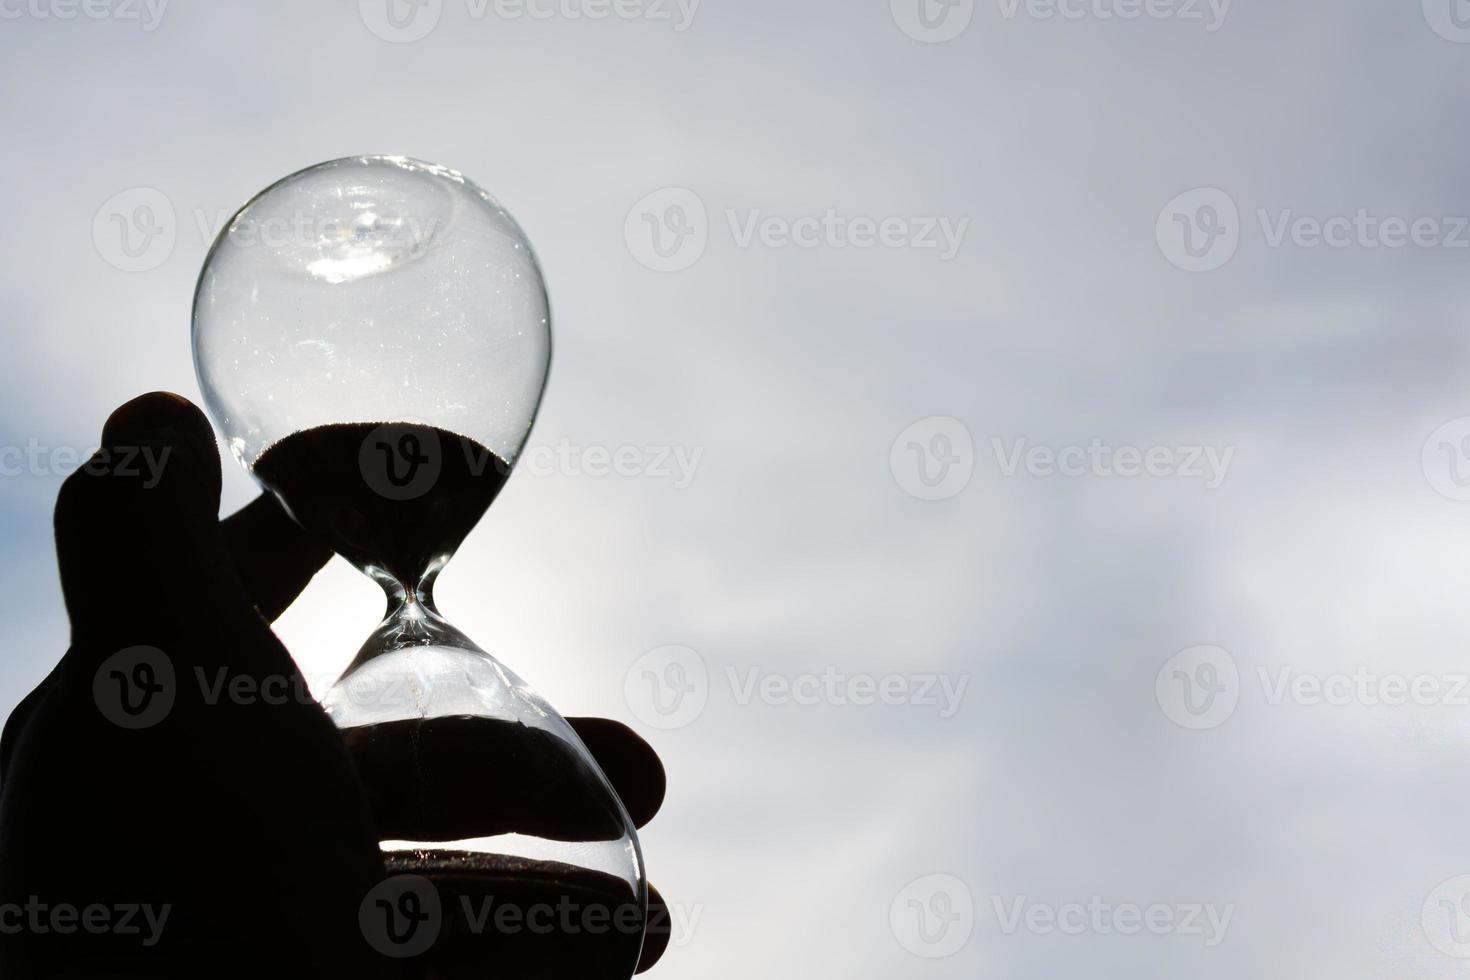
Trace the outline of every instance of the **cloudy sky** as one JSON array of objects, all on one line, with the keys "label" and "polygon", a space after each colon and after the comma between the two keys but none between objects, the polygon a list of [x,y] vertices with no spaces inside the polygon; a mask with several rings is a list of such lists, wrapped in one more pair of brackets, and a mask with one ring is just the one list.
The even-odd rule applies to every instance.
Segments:
[{"label": "cloudy sky", "polygon": [[[109,409],[137,392],[164,387],[198,398],[187,337],[193,284],[213,232],[248,195],[303,165],[356,153],[401,153],[458,167],[512,210],[540,252],[553,302],[556,363],[527,461],[441,581],[440,608],[569,713],[619,717],[649,737],[671,770],[668,804],[643,837],[651,875],[688,923],[657,975],[707,979],[798,975],[840,978],[1460,977],[1470,952],[1470,601],[1470,194],[1463,123],[1470,101],[1470,3],[1234,0],[739,0],[335,0],[331,3],[0,0],[0,127],[10,159],[0,231],[0,448],[0,489],[0,612],[11,640],[0,705],[7,712],[66,648],[49,512],[71,453],[91,449]],[[378,589],[338,560],[280,622],[280,633],[317,686],[329,684],[381,613]],[[229,465],[227,508],[254,492],[247,474]],[[624,472],[596,476],[598,454],[631,447]]]}]

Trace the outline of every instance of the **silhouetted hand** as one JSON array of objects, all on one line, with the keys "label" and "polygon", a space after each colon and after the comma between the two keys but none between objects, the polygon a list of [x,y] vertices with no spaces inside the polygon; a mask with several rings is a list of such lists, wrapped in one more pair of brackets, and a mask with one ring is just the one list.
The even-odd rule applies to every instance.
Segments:
[{"label": "silhouetted hand", "polygon": [[[127,402],[106,422],[99,453],[62,485],[55,516],[58,559],[73,645],[46,679],[14,710],[0,739],[0,975],[7,977],[202,977],[232,975],[399,977],[403,966],[372,951],[358,926],[359,905],[384,875],[372,815],[339,733],[310,696],[296,665],[268,627],[330,557],[265,495],[225,521],[218,520],[221,465],[209,425],[197,408],[178,396],[155,393]],[[571,719],[640,827],[663,801],[664,773],[652,748],[623,725],[602,719]],[[667,911],[651,892],[650,928],[639,970],[653,964],[667,944]]]}]

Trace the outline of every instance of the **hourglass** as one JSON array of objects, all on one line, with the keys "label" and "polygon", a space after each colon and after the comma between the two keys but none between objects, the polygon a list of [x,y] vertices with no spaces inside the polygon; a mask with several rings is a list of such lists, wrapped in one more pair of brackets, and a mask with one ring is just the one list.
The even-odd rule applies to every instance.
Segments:
[{"label": "hourglass", "polygon": [[401,157],[354,157],[320,164],[287,177],[248,201],[221,233],[204,264],[194,301],[194,359],[205,401],[233,453],[303,526],[379,583],[388,595],[388,614],[322,702],[350,749],[372,805],[388,871],[427,877],[447,910],[492,908],[484,902],[581,909],[577,922],[601,922],[601,928],[536,930],[527,916],[513,933],[483,915],[449,923],[425,956],[433,976],[630,978],[643,938],[646,886],[636,831],[609,783],[569,724],[528,685],[448,623],[434,606],[433,582],[507,479],[536,415],[550,360],[549,310],[539,265],[521,228],[488,194],[453,170]]}]

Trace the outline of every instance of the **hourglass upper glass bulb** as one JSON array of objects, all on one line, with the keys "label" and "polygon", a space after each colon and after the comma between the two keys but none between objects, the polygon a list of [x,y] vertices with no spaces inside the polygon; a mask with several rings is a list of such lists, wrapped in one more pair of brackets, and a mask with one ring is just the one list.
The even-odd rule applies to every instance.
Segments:
[{"label": "hourglass upper glass bulb", "polygon": [[204,395],[234,454],[279,496],[297,519],[362,568],[378,568],[410,589],[433,561],[448,556],[493,500],[529,433],[545,382],[550,356],[549,308],[537,260],[521,228],[488,194],[453,170],[401,157],[361,157],[332,161],[297,173],[257,194],[232,220],[207,257],[195,297],[194,352]]}]

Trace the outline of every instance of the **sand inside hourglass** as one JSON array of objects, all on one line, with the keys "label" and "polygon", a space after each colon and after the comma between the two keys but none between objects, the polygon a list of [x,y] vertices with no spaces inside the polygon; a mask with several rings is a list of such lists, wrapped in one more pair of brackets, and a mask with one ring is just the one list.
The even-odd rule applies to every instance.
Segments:
[{"label": "sand inside hourglass", "polygon": [[498,495],[509,473],[510,465],[474,440],[432,426],[401,423],[343,423],[316,427],[295,433],[267,448],[253,465],[255,475],[272,490],[301,525],[361,569],[378,568],[410,590],[433,563],[451,555]]}]

